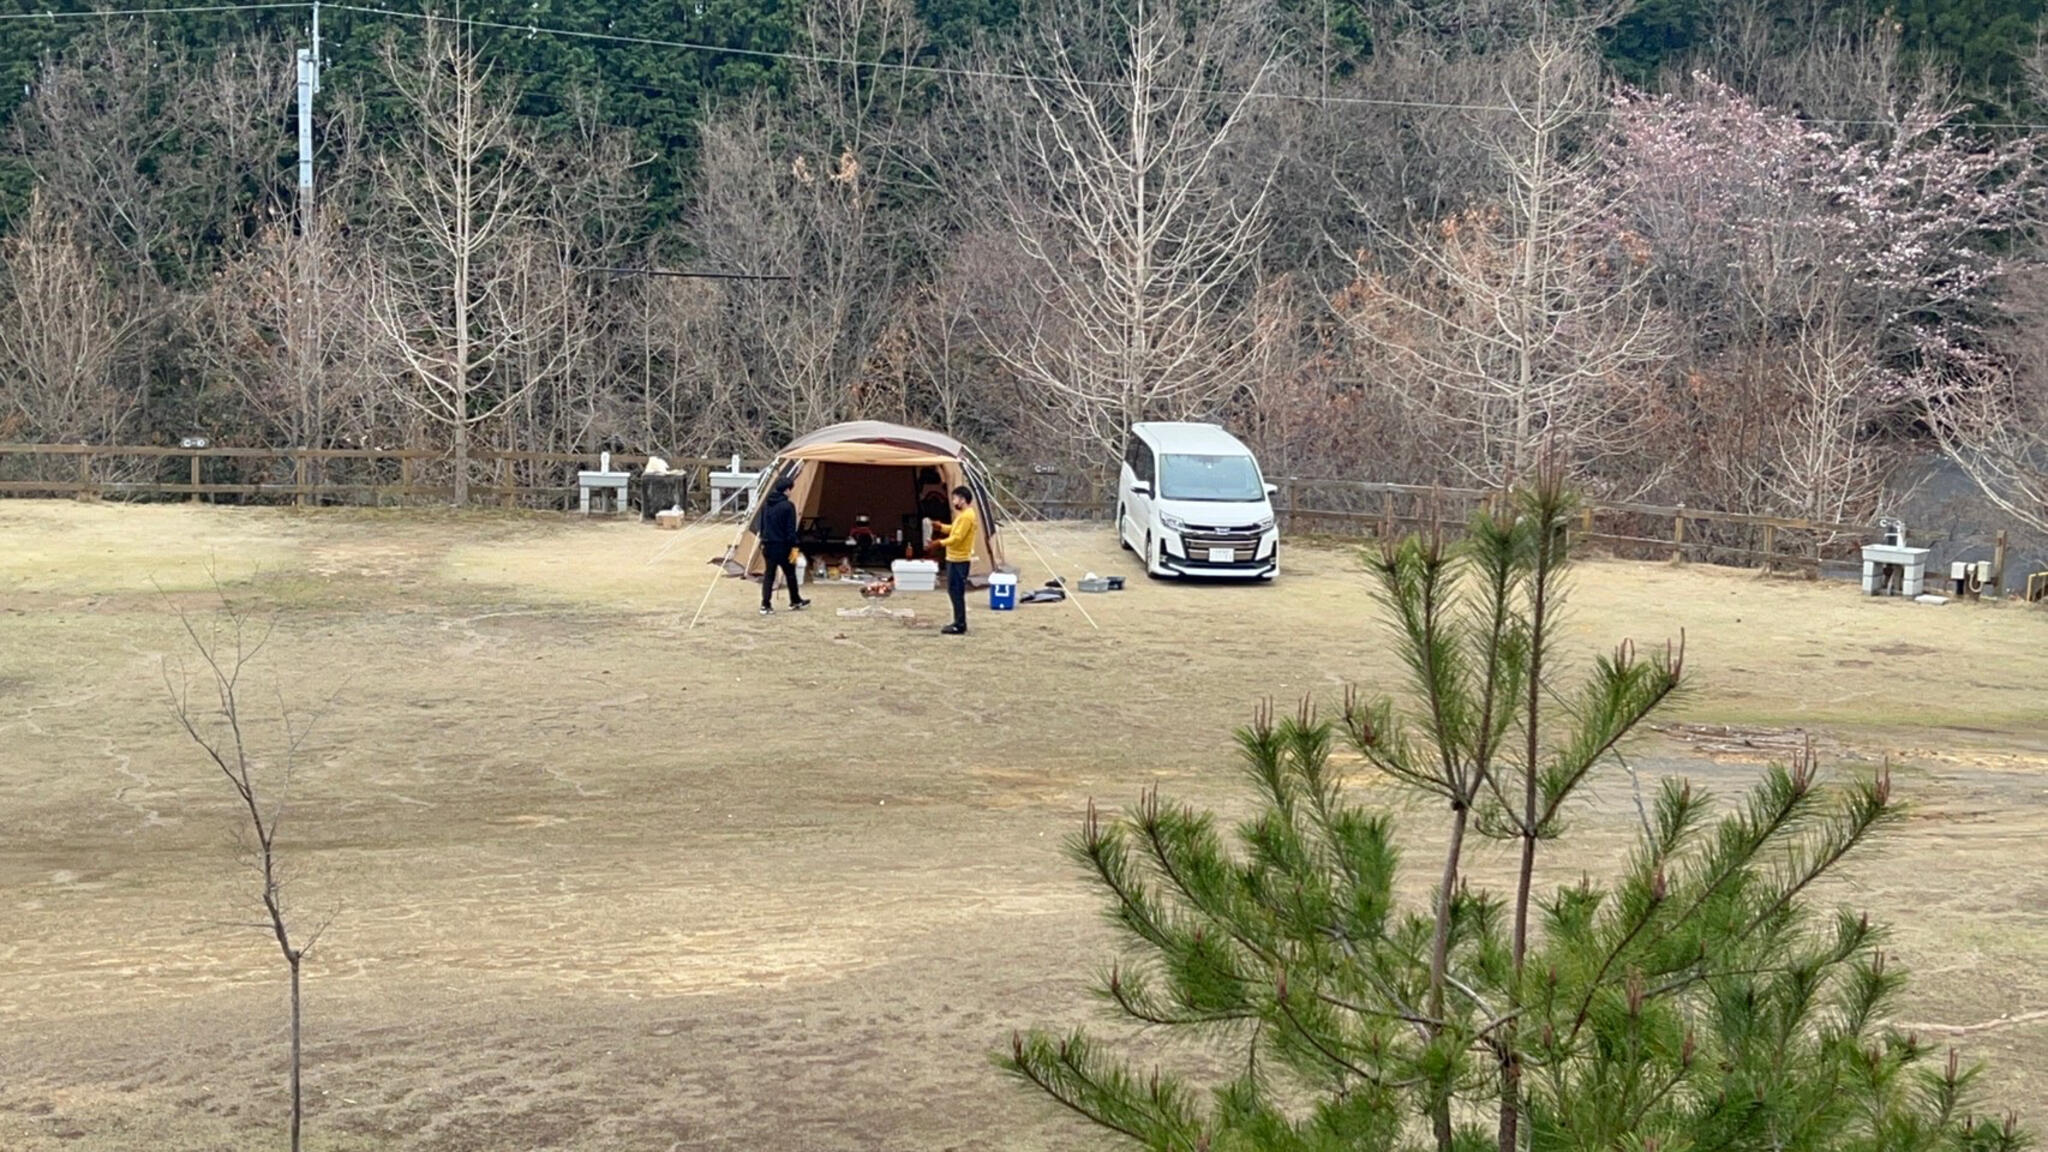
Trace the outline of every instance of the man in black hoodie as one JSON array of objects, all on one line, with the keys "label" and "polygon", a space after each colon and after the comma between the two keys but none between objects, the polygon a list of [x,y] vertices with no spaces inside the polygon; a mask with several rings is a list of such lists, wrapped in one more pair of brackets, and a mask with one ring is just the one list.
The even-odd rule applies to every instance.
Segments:
[{"label": "man in black hoodie", "polygon": [[788,479],[777,480],[762,509],[759,525],[759,535],[765,571],[762,580],[761,615],[773,615],[772,596],[778,570],[783,573],[788,584],[791,609],[798,610],[808,607],[810,602],[802,597],[793,559],[798,539],[798,519],[795,507],[787,495],[792,485]]}]

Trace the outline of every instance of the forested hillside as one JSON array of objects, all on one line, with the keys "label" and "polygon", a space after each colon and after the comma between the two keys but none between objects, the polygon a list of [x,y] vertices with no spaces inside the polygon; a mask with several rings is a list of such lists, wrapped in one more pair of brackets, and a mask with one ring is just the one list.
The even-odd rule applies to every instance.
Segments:
[{"label": "forested hillside", "polygon": [[445,450],[459,479],[475,446],[579,451],[610,444],[673,455],[762,450],[831,419],[873,415],[948,428],[1017,466],[1102,467],[1136,417],[1214,416],[1248,434],[1275,473],[1494,484],[1553,454],[1605,493],[1836,519],[1867,517],[1900,454],[1945,447],[2011,512],[2047,521],[2048,345],[2042,338],[2039,0],[1642,0],[1634,5],[1503,0],[1123,0],[1064,6],[1029,0],[698,0],[682,4],[472,3],[424,11],[322,3],[314,201],[298,196],[294,51],[311,46],[311,4],[194,5],[99,16],[13,1],[0,25],[0,440],[398,446]]}]

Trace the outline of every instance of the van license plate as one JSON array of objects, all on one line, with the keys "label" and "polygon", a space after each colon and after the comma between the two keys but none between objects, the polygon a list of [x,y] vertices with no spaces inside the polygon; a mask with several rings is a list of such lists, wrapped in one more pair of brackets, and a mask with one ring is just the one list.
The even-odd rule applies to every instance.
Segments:
[{"label": "van license plate", "polygon": [[1226,564],[1235,562],[1235,550],[1227,548],[1210,548],[1208,552],[1208,562],[1213,563],[1222,563]]}]

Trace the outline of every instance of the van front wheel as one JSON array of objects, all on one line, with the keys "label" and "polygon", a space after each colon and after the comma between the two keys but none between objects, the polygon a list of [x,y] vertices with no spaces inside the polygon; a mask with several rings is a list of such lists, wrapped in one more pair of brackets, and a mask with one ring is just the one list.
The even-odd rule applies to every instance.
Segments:
[{"label": "van front wheel", "polygon": [[1126,512],[1123,506],[1119,505],[1116,510],[1116,532],[1119,543],[1121,549],[1128,552],[1134,551],[1126,532]]}]

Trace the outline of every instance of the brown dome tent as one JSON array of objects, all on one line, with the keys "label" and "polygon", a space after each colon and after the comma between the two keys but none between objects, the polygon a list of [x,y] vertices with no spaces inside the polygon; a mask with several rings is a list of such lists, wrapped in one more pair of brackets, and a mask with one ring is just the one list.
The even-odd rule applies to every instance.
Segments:
[{"label": "brown dome tent", "polygon": [[[789,479],[800,525],[828,540],[844,540],[863,516],[875,535],[892,541],[899,529],[914,541],[925,516],[949,522],[951,513],[946,494],[962,484],[972,490],[982,529],[973,564],[977,578],[1004,567],[1003,551],[988,479],[960,442],[942,434],[882,422],[866,421],[833,425],[802,436],[782,449],[763,476],[763,494],[779,479]],[[750,576],[764,571],[755,522],[740,539],[732,558]]]}]

